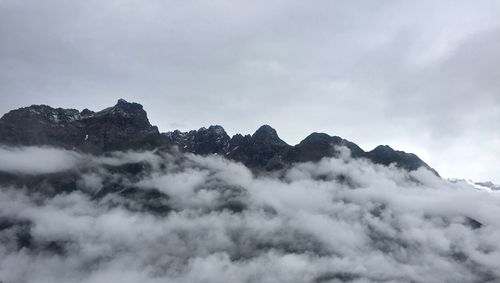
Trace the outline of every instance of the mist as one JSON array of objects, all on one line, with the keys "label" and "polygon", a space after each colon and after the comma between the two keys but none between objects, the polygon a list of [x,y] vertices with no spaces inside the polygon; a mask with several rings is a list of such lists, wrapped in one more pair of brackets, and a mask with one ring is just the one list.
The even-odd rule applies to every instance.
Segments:
[{"label": "mist", "polygon": [[13,148],[1,147],[0,155],[0,280],[4,283],[43,282],[296,282],[500,282],[500,241],[500,194],[478,190],[464,183],[452,183],[440,178],[423,168],[409,172],[393,166],[376,165],[366,160],[351,158],[348,149],[342,147],[340,156],[315,162],[294,164],[282,170],[270,173],[251,171],[243,165],[217,156],[202,156],[171,151],[117,152],[98,157],[71,151],[51,148],[23,147]]}]

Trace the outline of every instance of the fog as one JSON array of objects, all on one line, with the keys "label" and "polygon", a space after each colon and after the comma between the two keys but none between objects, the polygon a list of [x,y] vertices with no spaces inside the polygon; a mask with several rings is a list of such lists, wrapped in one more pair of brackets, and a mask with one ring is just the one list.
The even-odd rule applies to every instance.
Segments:
[{"label": "fog", "polygon": [[242,165],[217,156],[200,156],[175,152],[115,152],[102,158],[59,149],[30,147],[18,148],[5,148],[0,149],[0,279],[5,283],[42,282],[284,282],[500,282],[500,219],[500,194],[480,191],[464,183],[452,183],[437,177],[425,169],[409,172],[390,166],[375,165],[366,160],[351,158],[347,148],[336,158],[327,158],[315,163],[300,163],[272,173],[255,173]]}]

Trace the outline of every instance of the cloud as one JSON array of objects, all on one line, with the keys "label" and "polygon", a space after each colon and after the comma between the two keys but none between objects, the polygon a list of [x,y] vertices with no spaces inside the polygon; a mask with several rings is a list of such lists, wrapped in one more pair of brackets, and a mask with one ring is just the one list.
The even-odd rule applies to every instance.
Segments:
[{"label": "cloud", "polygon": [[[215,156],[202,156],[155,152],[117,152],[105,158],[79,155],[69,151],[31,147],[22,149],[3,148],[2,154],[39,157],[45,154],[83,158],[86,162],[75,161],[43,171],[27,163],[18,163],[16,171],[29,172],[44,181],[23,186],[8,184],[0,185],[0,277],[3,282],[200,282],[442,282],[498,281],[500,277],[497,267],[500,257],[500,223],[497,216],[500,212],[500,195],[476,190],[463,183],[454,184],[439,178],[423,168],[410,172],[354,159],[345,154],[337,158],[327,158],[315,163],[302,163],[273,174],[256,175],[240,164]],[[71,179],[75,188],[69,191],[61,187],[69,184],[49,181],[58,167],[58,178]]]},{"label": "cloud", "polygon": [[80,160],[80,155],[71,151],[67,151],[51,148],[25,147],[13,148],[0,146],[0,171],[12,173],[37,174],[51,173],[65,170],[72,169],[77,165]]}]

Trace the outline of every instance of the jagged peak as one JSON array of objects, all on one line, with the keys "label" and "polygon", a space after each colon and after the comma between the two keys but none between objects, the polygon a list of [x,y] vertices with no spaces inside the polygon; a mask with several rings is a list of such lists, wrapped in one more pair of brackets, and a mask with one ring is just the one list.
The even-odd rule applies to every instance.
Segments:
[{"label": "jagged peak", "polygon": [[[184,132],[187,133],[195,134],[198,133],[208,133],[220,136],[228,136],[225,130],[222,126],[218,125],[211,125],[207,128],[208,127],[202,127],[197,130],[192,130],[188,132]],[[180,132],[179,130],[175,130],[172,132]]]},{"label": "jagged peak", "polygon": [[271,142],[276,144],[280,144],[287,145],[284,141],[280,139],[278,135],[276,130],[270,126],[266,124],[258,128],[257,130],[252,136],[253,139],[259,141]]},{"label": "jagged peak", "polygon": [[14,114],[19,113],[34,114],[39,115],[45,113],[56,113],[58,109],[63,109],[61,108],[57,108],[57,109],[48,105],[42,104],[34,104],[27,107],[24,107],[17,109],[9,111],[7,114]]},{"label": "jagged peak", "polygon": [[[300,142],[299,144],[312,143],[323,141],[330,141],[333,137],[328,134],[319,132],[313,132]],[[335,138],[337,138],[336,136]]]},{"label": "jagged peak", "polygon": [[81,119],[80,111],[75,109],[56,108],[43,104],[37,105],[35,104],[30,106],[12,110],[7,113],[0,119],[15,120],[22,118],[23,119],[31,119],[42,120],[56,123],[63,122],[69,122]]},{"label": "jagged peak", "polygon": [[269,125],[265,124],[258,128],[254,134],[254,135],[265,134],[273,135],[277,136],[277,134],[276,130]]},{"label": "jagged peak", "polygon": [[305,138],[305,139],[312,138],[320,137],[324,138],[328,137],[328,138],[332,137],[330,135],[322,132],[314,132],[312,133]]},{"label": "jagged peak", "polygon": [[96,113],[95,112],[90,110],[86,108],[82,110],[80,114],[83,116],[81,117],[87,117],[92,115]]},{"label": "jagged peak", "polygon": [[439,176],[438,172],[432,168],[417,156],[416,154],[398,150],[395,150],[391,147],[387,145],[380,145],[371,151],[367,153],[371,160],[375,163],[386,165],[393,163],[395,163],[399,166],[409,170],[415,170],[420,167],[424,167],[428,169],[432,172],[437,176]]},{"label": "jagged peak", "polygon": [[222,126],[218,125],[210,125],[207,130],[217,135],[222,135],[227,136],[227,134],[225,130]]},{"label": "jagged peak", "polygon": [[252,138],[257,139],[279,138],[278,134],[274,128],[268,125],[263,125],[259,127],[252,136]]},{"label": "jagged peak", "polygon": [[421,160],[418,156],[413,153],[405,152],[406,151],[396,150],[394,149],[388,145],[380,145],[376,147],[371,151],[367,153],[373,155],[387,155],[404,156],[407,158],[411,158]]},{"label": "jagged peak", "polygon": [[244,135],[240,133],[236,133],[238,134],[234,134],[231,138],[231,142],[234,143],[238,143],[246,139],[246,140],[250,140],[251,139],[251,135]]},{"label": "jagged peak", "polygon": [[418,159],[418,156],[413,153],[411,153],[394,149],[388,145],[380,145],[376,147],[371,151],[368,153],[390,153],[402,155],[403,154],[409,157],[417,157]]},{"label": "jagged peak", "polygon": [[97,117],[110,114],[115,115],[126,117],[139,117],[147,120],[147,114],[142,105],[138,103],[133,102],[129,102],[123,99],[119,99],[115,105],[111,107],[106,108],[94,114]]},{"label": "jagged peak", "polygon": [[373,149],[372,152],[375,151],[396,151],[393,148],[388,145],[379,145]]},{"label": "jagged peak", "polygon": [[[175,131],[162,134],[163,138],[160,142],[158,129],[150,124],[146,112],[141,104],[119,99],[115,105],[95,113],[87,109],[80,111],[73,109],[54,108],[47,105],[34,105],[10,111],[0,119],[0,141],[11,144],[18,144],[63,145],[69,148],[79,146],[83,139],[87,140],[85,131],[89,129],[93,132],[98,133],[112,129],[112,134],[105,135],[108,140],[116,138],[112,143],[122,139],[121,131],[126,128],[128,133],[132,133],[130,137],[139,136],[135,142],[141,141],[138,132],[143,131],[146,135],[142,135],[147,139],[146,146],[157,145],[172,142],[183,146],[185,150],[201,154],[218,153],[223,153],[234,159],[253,165],[267,162],[276,156],[280,158],[286,155],[289,162],[304,161],[321,158],[327,156],[332,156],[332,148],[336,145],[343,145],[349,148],[354,158],[367,158],[375,163],[386,165],[395,163],[411,171],[423,166],[436,172],[414,154],[395,150],[387,145],[381,145],[369,152],[365,152],[355,144],[340,137],[318,132],[313,132],[297,145],[291,147],[279,137],[277,131],[269,125],[261,125],[253,135],[247,135],[235,134],[231,139],[221,125],[215,125],[187,132]],[[40,133],[30,129],[30,127],[49,133],[45,136],[39,137]],[[85,150],[109,150],[109,147],[91,149],[81,147]],[[70,125],[67,129],[68,134],[64,131],[58,131],[65,125]],[[124,142],[119,145],[124,148],[128,144]],[[140,147],[140,144],[133,144],[134,147]],[[103,142],[96,138],[95,142]],[[263,161],[257,161],[260,157]],[[23,135],[17,134],[22,131]],[[238,148],[237,153],[233,153]],[[74,136],[76,141],[72,140]]]},{"label": "jagged peak", "polygon": [[344,145],[351,149],[351,151],[357,151],[352,153],[354,155],[364,154],[364,151],[355,144],[338,136],[332,136],[328,134],[320,132],[313,132],[300,142],[297,146],[317,146],[321,144],[324,145],[329,144],[330,146],[333,144]]},{"label": "jagged peak", "polygon": [[50,106],[45,104],[34,104],[27,107],[24,107],[17,110],[30,109],[38,109],[51,110],[55,110],[56,108]]},{"label": "jagged peak", "polygon": [[129,102],[124,99],[120,98],[117,102],[115,106],[112,108],[117,108],[130,111],[139,110],[143,110],[143,106],[141,104],[134,102]]}]

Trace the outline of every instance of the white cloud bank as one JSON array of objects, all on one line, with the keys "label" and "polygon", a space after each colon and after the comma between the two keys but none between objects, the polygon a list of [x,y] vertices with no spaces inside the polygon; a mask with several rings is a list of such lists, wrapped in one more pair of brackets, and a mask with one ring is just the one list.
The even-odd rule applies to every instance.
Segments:
[{"label": "white cloud bank", "polygon": [[70,169],[75,167],[79,160],[78,156],[75,152],[49,148],[30,147],[14,148],[0,146],[0,171],[15,173],[37,174],[52,173]]},{"label": "white cloud bank", "polygon": [[[36,148],[12,149],[2,148],[0,160],[11,160],[17,155],[19,161],[0,166],[0,171],[19,172],[36,174],[65,170],[74,165],[76,189],[68,191],[56,186],[48,195],[42,182],[26,188],[5,180],[0,190],[0,279],[5,283],[40,282],[294,282],[500,282],[500,240],[500,194],[477,191],[465,184],[452,184],[423,169],[409,173],[395,168],[375,165],[363,160],[354,160],[347,156],[300,164],[271,175],[256,176],[242,165],[221,158],[143,152],[116,153],[107,158],[96,158],[65,151],[50,149],[52,158],[47,164],[52,170],[43,170],[35,163],[50,150]],[[153,191],[158,192],[153,199],[172,209],[166,214],[159,214],[140,203],[148,200],[140,194]],[[111,187],[117,189],[102,197],[95,197]],[[127,199],[127,189],[134,188],[135,195]],[[134,174],[127,174],[128,170],[139,170]]]}]

